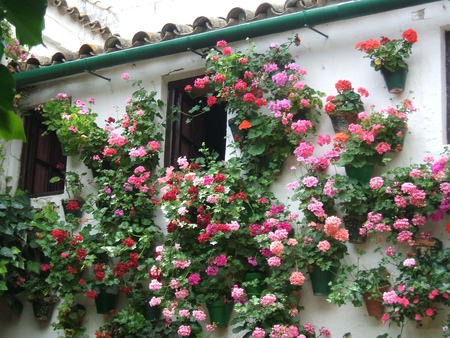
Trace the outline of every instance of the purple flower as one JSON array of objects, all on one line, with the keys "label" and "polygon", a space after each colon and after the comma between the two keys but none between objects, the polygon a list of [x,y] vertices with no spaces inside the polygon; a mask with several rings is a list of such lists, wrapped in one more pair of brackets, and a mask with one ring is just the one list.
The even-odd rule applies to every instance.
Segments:
[{"label": "purple flower", "polygon": [[114,213],[115,216],[118,217],[123,216],[124,213],[123,210],[119,210],[117,209]]}]

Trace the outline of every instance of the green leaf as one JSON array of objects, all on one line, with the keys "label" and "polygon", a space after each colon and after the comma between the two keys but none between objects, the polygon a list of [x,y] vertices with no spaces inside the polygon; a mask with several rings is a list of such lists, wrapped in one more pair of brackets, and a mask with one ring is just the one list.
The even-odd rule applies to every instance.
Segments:
[{"label": "green leaf", "polygon": [[43,44],[42,37],[42,31],[44,27],[44,18],[47,7],[47,0],[0,0],[0,7],[6,10],[6,20],[16,27],[16,35],[21,44],[32,46]]},{"label": "green leaf", "polygon": [[0,125],[0,139],[10,140],[15,139],[19,139],[26,142],[25,134],[22,122],[18,116],[12,111],[13,102],[16,91],[15,90],[15,81],[12,75],[4,65],[0,65],[0,121],[3,121]]},{"label": "green leaf", "polygon": [[0,249],[0,255],[6,257],[14,258],[14,255],[10,248],[4,247]]},{"label": "green leaf", "polygon": [[4,276],[7,272],[7,268],[5,264],[1,262],[0,263],[0,276]]},{"label": "green leaf", "polygon": [[39,262],[27,261],[27,270],[34,273],[39,274],[40,272],[40,264]]},{"label": "green leaf", "polygon": [[261,142],[262,143],[253,144],[253,145],[249,147],[248,151],[250,155],[255,156],[262,154],[265,150],[266,148],[265,144]]}]

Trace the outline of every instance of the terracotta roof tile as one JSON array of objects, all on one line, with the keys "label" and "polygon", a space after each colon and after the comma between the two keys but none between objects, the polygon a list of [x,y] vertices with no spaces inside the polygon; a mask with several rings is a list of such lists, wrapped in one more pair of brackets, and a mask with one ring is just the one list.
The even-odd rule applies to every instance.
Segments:
[{"label": "terracotta roof tile", "polygon": [[[83,44],[80,48],[78,52],[58,52],[50,58],[38,57],[31,58],[26,62],[26,66],[14,67],[19,71],[24,71],[63,62],[68,62],[77,58],[83,58],[139,46],[156,43],[203,32],[263,19],[338,3],[350,1],[351,0],[286,0],[285,5],[273,4],[267,2],[261,3],[255,11],[250,10],[239,7],[231,9],[226,17],[211,17],[201,16],[195,19],[193,24],[188,24],[166,23],[162,28],[160,32],[151,32],[139,31],[135,33],[131,40],[121,37],[117,34],[113,34],[108,26],[104,26],[97,20],[91,20],[88,15],[84,13],[80,13],[79,9],[75,7],[69,7],[66,0],[48,0],[49,6],[56,6],[61,14],[68,14],[74,20],[87,27],[94,33],[102,35],[105,40],[104,46],[97,46],[89,44]],[[106,6],[97,0],[83,0],[102,9],[107,10],[116,15],[115,10],[110,6]]]}]

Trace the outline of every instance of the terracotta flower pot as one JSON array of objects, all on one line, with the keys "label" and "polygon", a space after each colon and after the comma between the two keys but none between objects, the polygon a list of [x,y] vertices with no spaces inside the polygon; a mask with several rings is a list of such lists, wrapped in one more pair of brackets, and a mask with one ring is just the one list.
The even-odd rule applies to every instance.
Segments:
[{"label": "terracotta flower pot", "polygon": [[358,113],[356,112],[336,112],[335,114],[329,115],[335,133],[343,133],[347,131],[349,125],[358,123]]},{"label": "terracotta flower pot", "polygon": [[364,292],[363,295],[363,299],[367,309],[369,316],[371,316],[375,317],[379,319],[383,316],[384,312],[384,306],[382,300],[382,294],[390,289],[390,285],[386,285],[377,289],[377,292],[373,293],[369,292]]}]

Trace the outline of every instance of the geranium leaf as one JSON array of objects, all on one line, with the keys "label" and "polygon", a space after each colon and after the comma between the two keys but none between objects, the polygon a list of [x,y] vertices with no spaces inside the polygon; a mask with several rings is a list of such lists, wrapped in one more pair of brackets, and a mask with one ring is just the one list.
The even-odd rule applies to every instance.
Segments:
[{"label": "geranium leaf", "polygon": [[249,147],[248,151],[250,155],[255,156],[262,154],[265,151],[266,147],[264,143],[256,143],[258,144],[254,144],[250,147]]}]

